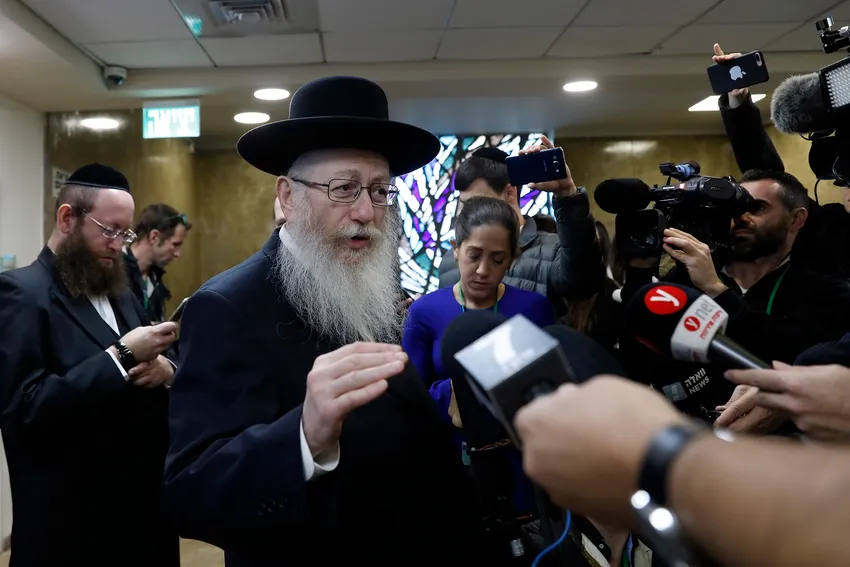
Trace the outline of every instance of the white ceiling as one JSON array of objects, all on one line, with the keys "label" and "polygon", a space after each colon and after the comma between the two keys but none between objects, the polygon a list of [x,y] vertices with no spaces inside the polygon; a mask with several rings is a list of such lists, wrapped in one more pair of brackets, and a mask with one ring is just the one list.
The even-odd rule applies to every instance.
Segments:
[{"label": "white ceiling", "polygon": [[[330,74],[358,74],[381,82],[390,96],[395,117],[411,121],[438,132],[550,129],[566,126],[576,135],[709,131],[719,127],[716,113],[687,113],[686,108],[711,92],[704,72],[715,40],[730,51],[764,50],[773,81],[758,90],[767,92],[788,74],[816,70],[836,58],[823,55],[813,21],[830,13],[839,25],[850,24],[850,0],[457,0],[253,0],[283,3],[288,19],[262,27],[242,24],[218,26],[204,5],[211,0],[0,0],[0,91],[43,111],[83,111],[138,107],[143,100],[189,96],[202,98],[203,134],[231,139],[245,129],[231,121],[235,111],[260,110],[285,119],[288,102],[264,103],[252,99],[254,88],[279,85],[292,91],[313,78]],[[131,75],[124,86],[111,90],[95,79],[96,64],[129,67]],[[568,96],[559,89],[566,80],[591,78],[601,83],[597,92]],[[202,23],[200,33],[186,23]]]}]

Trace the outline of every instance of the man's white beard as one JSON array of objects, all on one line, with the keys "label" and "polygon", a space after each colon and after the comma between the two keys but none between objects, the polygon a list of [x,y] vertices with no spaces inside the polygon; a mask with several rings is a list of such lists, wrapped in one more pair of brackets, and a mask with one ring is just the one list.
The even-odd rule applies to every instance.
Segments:
[{"label": "man's white beard", "polygon": [[[284,228],[291,238],[294,251],[282,244],[279,248],[276,270],[282,291],[301,319],[321,334],[340,344],[348,344],[359,341],[370,341],[396,343],[400,341],[404,318],[399,292],[398,249],[400,223],[396,211],[387,211],[382,231],[373,227],[351,226],[331,234],[325,234],[315,219],[306,198],[296,198],[296,206],[309,213],[309,218],[298,222],[288,221]],[[346,240],[357,234],[369,234],[371,241],[369,247],[359,250],[347,249]]]}]

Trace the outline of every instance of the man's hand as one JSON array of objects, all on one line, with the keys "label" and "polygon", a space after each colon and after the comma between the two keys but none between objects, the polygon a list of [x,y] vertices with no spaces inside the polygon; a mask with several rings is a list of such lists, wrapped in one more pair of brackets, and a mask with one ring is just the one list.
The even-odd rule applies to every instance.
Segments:
[{"label": "man's hand", "polygon": [[714,298],[728,289],[719,278],[716,272],[709,247],[689,234],[677,229],[664,229],[664,249],[671,257],[684,265],[694,286],[710,297]]},{"label": "man's hand", "polygon": [[386,391],[388,379],[402,372],[407,358],[400,346],[376,343],[354,343],[318,357],[307,377],[307,391],[302,410],[302,419],[304,434],[313,456],[332,450],[338,441],[344,419],[351,411],[372,401]]},{"label": "man's hand", "polygon": [[165,385],[170,385],[174,376],[174,367],[166,358],[160,355],[151,362],[143,362],[134,367],[128,373],[130,382],[134,385],[150,389]]},{"label": "man's hand", "polygon": [[838,365],[805,367],[796,367],[774,361],[774,370],[729,370],[725,376],[732,382],[754,386],[754,404],[767,410],[790,415],[799,429],[814,439],[825,440],[850,440],[850,368]]},{"label": "man's hand", "polygon": [[[530,189],[548,192],[560,197],[564,197],[573,195],[577,192],[577,188],[572,178],[568,164],[565,178],[558,180],[539,183],[534,183],[527,185]],[[519,150],[519,155],[531,154],[548,149],[554,149],[555,147],[551,141],[545,136],[541,136],[541,144],[532,146],[524,150]]]},{"label": "man's hand", "polygon": [[[712,58],[715,63],[724,63],[740,57],[742,53],[725,54],[717,42],[713,45],[714,55]],[[735,89],[729,93],[730,101],[730,108],[737,108],[749,94],[749,91],[746,87],[741,89]]]},{"label": "man's hand", "polygon": [[759,434],[768,434],[773,432],[789,419],[784,413],[757,406],[756,401],[758,393],[758,388],[747,386],[738,386],[727,404],[716,408],[721,414],[714,422],[714,427],[720,427],[744,433]]},{"label": "man's hand", "polygon": [[580,385],[568,384],[561,387],[554,393],[537,399],[520,410],[516,416],[515,425],[523,445],[523,459],[525,472],[546,490],[557,504],[608,524],[623,527],[629,523],[629,498],[636,489],[639,472],[647,448],[653,436],[666,426],[686,422],[686,418],[661,396],[648,388],[626,379],[610,376],[600,376]]},{"label": "man's hand", "polygon": [[129,348],[137,362],[149,362],[153,360],[171,344],[176,338],[177,324],[172,322],[167,322],[154,325],[137,327],[122,337],[121,340]]}]

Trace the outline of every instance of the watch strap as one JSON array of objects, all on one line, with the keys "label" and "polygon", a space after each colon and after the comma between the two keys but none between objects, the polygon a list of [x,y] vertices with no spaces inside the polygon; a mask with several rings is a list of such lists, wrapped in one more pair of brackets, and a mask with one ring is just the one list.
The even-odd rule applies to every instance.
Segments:
[{"label": "watch strap", "polygon": [[683,425],[679,424],[666,427],[654,436],[650,444],[643,461],[638,483],[639,488],[647,492],[656,504],[663,507],[667,507],[667,484],[670,465],[685,447],[695,438],[708,429],[694,424]]},{"label": "watch strap", "polygon": [[126,372],[128,371],[137,365],[137,362],[132,352],[123,341],[119,340],[112,344],[114,346],[117,352],[119,362]]}]

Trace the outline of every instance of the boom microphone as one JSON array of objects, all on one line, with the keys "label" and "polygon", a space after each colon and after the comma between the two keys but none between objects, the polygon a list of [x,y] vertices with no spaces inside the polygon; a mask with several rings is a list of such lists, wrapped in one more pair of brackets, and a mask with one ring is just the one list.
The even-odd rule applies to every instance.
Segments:
[{"label": "boom microphone", "polygon": [[651,189],[647,184],[638,179],[623,178],[625,179],[612,179],[601,182],[594,191],[594,198],[598,206],[604,211],[615,214],[645,209],[651,201]]},{"label": "boom microphone", "polygon": [[767,364],[724,335],[729,316],[714,300],[692,288],[668,283],[653,283],[642,287],[633,297],[626,308],[625,317],[627,331],[640,343],[656,351],[662,352],[679,361],[698,363],[716,362],[734,369],[770,369]]},{"label": "boom microphone", "polygon": [[805,75],[792,76],[784,80],[774,91],[771,101],[771,119],[776,128],[783,133],[789,134],[808,133],[835,129],[834,120],[829,116],[821,86],[820,78],[818,73],[810,73]]}]

